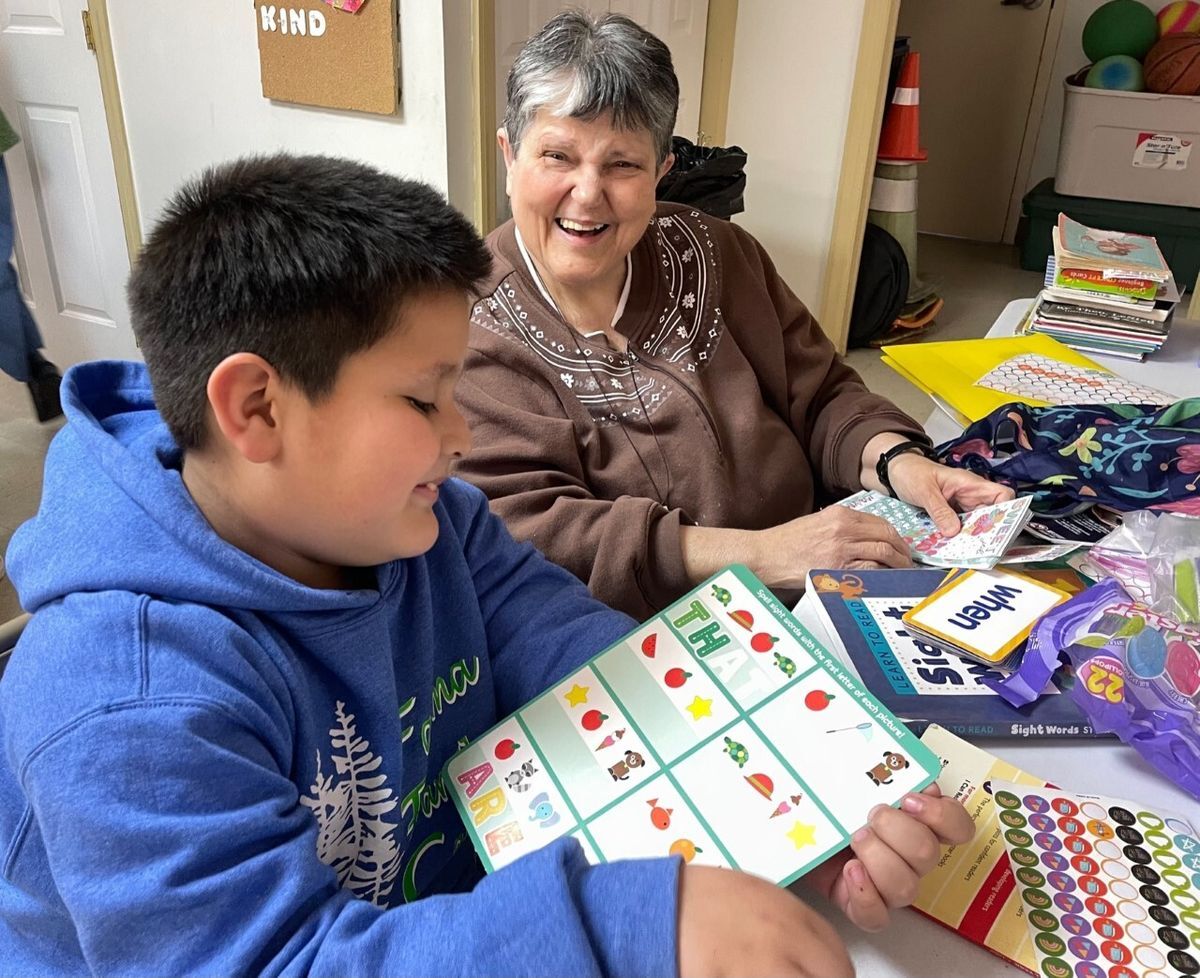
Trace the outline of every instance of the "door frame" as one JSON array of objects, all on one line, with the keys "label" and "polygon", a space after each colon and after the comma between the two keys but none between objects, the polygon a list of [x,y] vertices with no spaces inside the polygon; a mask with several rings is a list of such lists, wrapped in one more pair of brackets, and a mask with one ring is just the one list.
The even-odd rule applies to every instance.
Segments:
[{"label": "door frame", "polygon": [[[495,129],[490,111],[495,102],[495,0],[471,0],[471,54],[473,83],[472,176],[470,215],[478,230],[485,235],[495,227],[496,213],[493,190],[496,178],[494,152]],[[737,15],[739,0],[708,0],[699,112],[699,130],[696,141],[708,145],[720,145],[725,137]]]},{"label": "door frame", "polygon": [[[869,202],[892,50],[894,44],[901,0],[865,0],[831,235],[824,274],[820,320],[824,330],[840,353],[846,353],[851,313]],[[1053,3],[1048,20],[1013,184],[1010,193],[1003,239],[1009,242],[1014,235],[1031,167],[1051,81],[1051,74],[1065,16],[1065,3]]]}]

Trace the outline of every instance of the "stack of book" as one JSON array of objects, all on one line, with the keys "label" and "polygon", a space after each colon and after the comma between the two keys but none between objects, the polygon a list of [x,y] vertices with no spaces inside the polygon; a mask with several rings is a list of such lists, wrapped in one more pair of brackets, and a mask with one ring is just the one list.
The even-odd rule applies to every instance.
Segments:
[{"label": "stack of book", "polygon": [[1047,261],[1045,286],[1022,326],[1024,332],[1045,333],[1080,351],[1141,361],[1164,344],[1180,294],[1153,236],[1093,229],[1060,214],[1057,227],[1052,230],[1053,254]]}]

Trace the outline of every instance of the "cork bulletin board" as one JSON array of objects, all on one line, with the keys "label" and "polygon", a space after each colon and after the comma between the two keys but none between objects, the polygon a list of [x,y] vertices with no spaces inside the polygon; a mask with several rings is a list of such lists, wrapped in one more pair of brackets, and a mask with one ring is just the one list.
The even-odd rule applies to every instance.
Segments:
[{"label": "cork bulletin board", "polygon": [[353,14],[320,0],[287,0],[283,3],[254,0],[263,95],[267,98],[309,105],[391,115],[397,109],[399,90],[396,0],[366,0]]}]

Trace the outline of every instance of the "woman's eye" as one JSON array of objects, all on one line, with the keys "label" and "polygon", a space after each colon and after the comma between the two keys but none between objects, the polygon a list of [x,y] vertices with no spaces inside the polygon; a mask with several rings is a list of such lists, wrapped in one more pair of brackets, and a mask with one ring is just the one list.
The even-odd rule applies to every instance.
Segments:
[{"label": "woman's eye", "polygon": [[432,403],[423,401],[413,397],[407,397],[408,402],[417,410],[423,414],[431,414],[437,410],[436,405]]}]

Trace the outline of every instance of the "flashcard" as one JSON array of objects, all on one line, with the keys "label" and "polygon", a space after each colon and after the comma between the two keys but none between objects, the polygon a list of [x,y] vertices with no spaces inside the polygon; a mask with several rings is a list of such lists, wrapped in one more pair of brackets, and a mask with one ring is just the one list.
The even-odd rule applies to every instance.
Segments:
[{"label": "flashcard", "polygon": [[1004,838],[1026,911],[1026,920],[1043,975],[1053,978],[1144,978],[1167,974],[1192,976],[1200,972],[1200,839],[1196,828],[1178,815],[1156,812],[1127,801],[994,780],[992,787]]},{"label": "flashcard", "polygon": [[489,873],[565,834],[579,838],[591,862],[678,854],[685,862],[742,869],[779,883],[788,883],[844,847],[877,804],[897,805],[904,794],[931,784],[940,769],[936,757],[847,673],[744,567],[734,566],[720,573],[542,694],[450,760],[443,778]]},{"label": "flashcard", "polygon": [[977,508],[960,514],[961,530],[954,537],[944,537],[926,512],[901,500],[865,489],[841,501],[837,504],[875,515],[887,520],[907,542],[914,561],[931,566],[990,569],[1003,559],[1004,555],[1029,519],[1031,497],[1023,496],[1007,502]]}]

